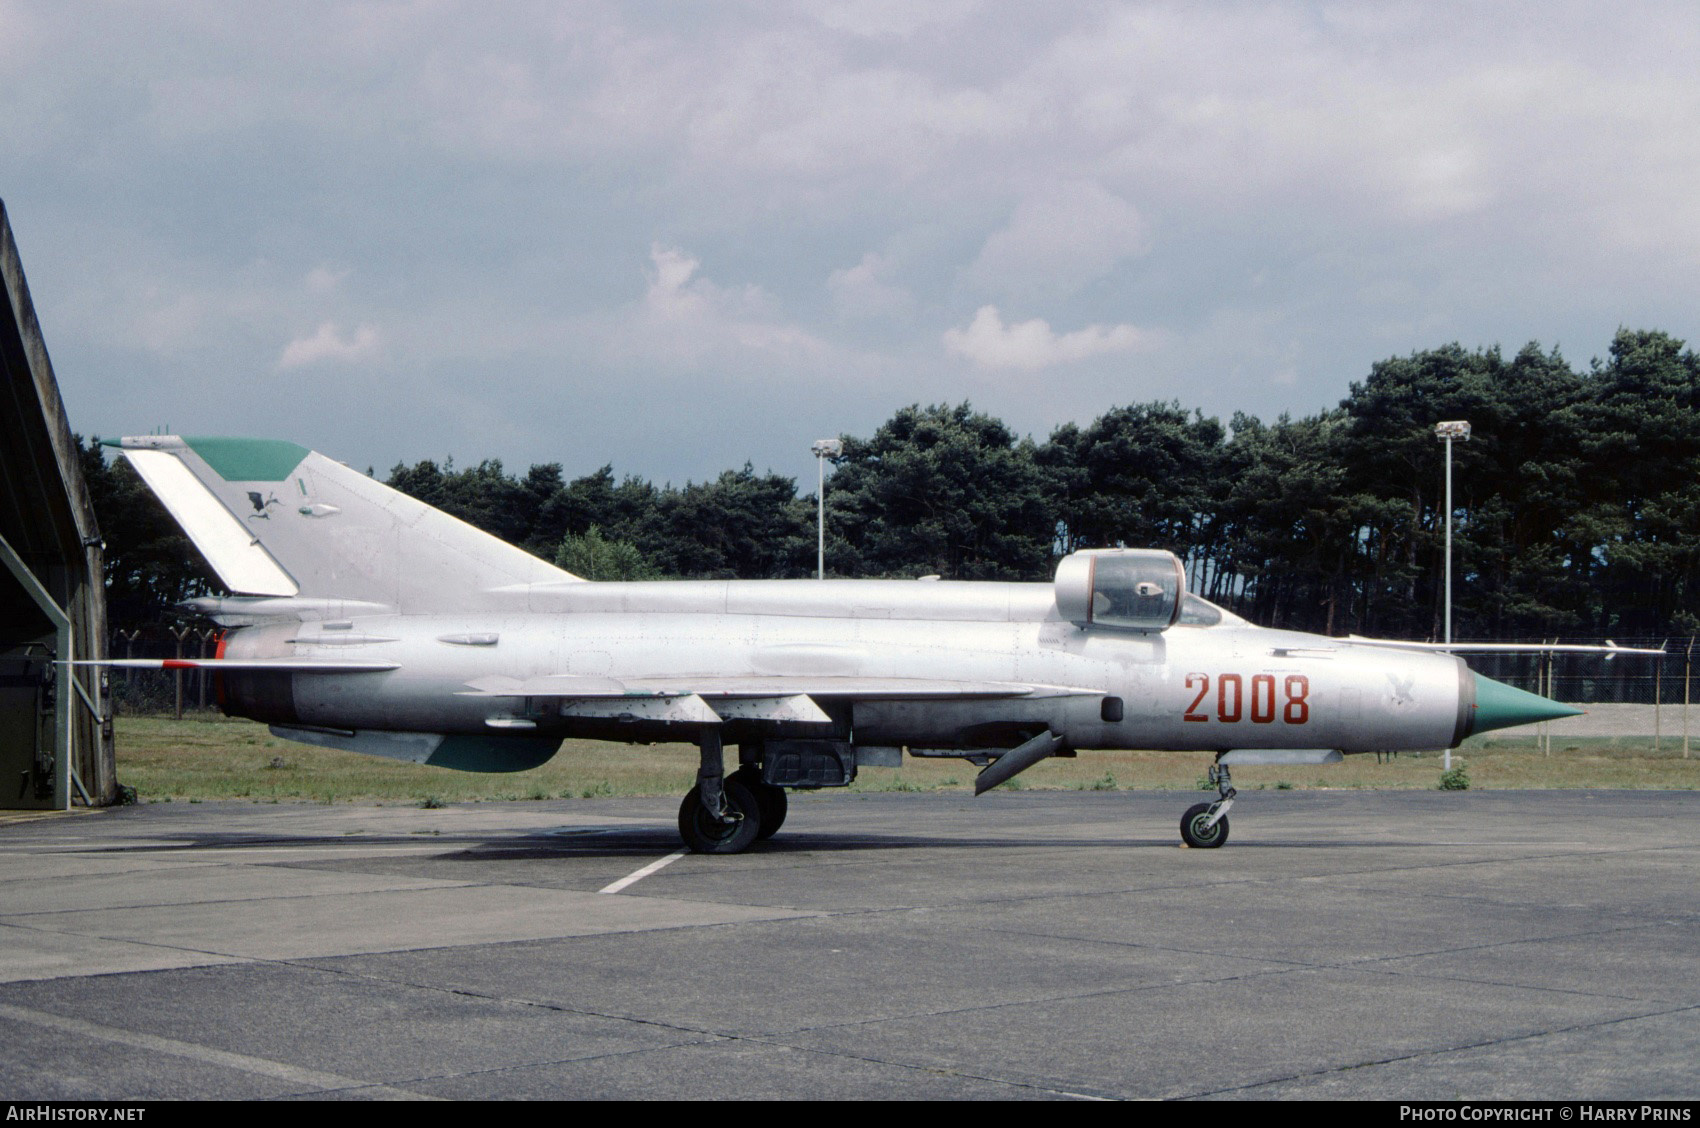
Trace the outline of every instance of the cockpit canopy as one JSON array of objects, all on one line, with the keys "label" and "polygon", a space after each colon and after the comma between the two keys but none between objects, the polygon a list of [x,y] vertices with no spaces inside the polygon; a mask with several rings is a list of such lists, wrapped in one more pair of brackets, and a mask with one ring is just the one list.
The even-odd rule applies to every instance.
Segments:
[{"label": "cockpit canopy", "polygon": [[1076,552],[1061,560],[1053,583],[1059,615],[1081,627],[1098,627],[1143,632],[1162,632],[1179,620],[1186,595],[1183,569],[1178,557],[1167,551],[1150,549],[1095,549]]}]

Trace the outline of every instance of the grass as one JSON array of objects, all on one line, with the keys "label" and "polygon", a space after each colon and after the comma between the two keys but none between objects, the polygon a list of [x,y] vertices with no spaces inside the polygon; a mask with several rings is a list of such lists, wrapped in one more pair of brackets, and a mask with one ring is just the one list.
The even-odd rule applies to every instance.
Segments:
[{"label": "grass", "polygon": [[[177,720],[161,716],[120,716],[117,721],[117,766],[120,783],[136,788],[141,802],[208,800],[431,803],[681,795],[694,783],[697,750],[689,744],[620,745],[570,739],[550,763],[526,772],[509,774],[464,773],[302,745],[275,738],[260,724],[208,714]],[[1684,761],[1679,740],[1655,752],[1651,738],[1577,738],[1555,742],[1550,757],[1542,754],[1534,737],[1491,737],[1474,739],[1454,754],[1454,764],[1465,761],[1472,790],[1535,788],[1684,789],[1700,788],[1700,756]],[[1108,751],[1044,761],[1014,781],[1027,789],[1112,790],[1195,790],[1212,758],[1208,753]],[[1405,753],[1380,764],[1374,756],[1353,756],[1336,765],[1240,767],[1232,773],[1240,790],[1335,788],[1437,788],[1441,773],[1441,755]],[[906,760],[902,768],[862,768],[852,791],[972,791],[974,768],[961,759]]]}]

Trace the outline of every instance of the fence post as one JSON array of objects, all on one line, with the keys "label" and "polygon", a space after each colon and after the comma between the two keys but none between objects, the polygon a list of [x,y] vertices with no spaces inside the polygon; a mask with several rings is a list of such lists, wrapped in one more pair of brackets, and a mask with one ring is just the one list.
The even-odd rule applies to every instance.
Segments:
[{"label": "fence post", "polygon": [[[1539,670],[1541,683],[1540,690],[1543,696],[1555,699],[1556,674],[1555,669],[1555,655],[1550,651],[1544,651],[1541,655]],[[1551,745],[1550,722],[1542,722],[1539,743],[1543,752],[1543,758],[1550,758]],[[1557,635],[1550,641],[1555,645],[1558,641]]]},{"label": "fence post", "polygon": [[[181,721],[183,714],[183,679],[182,670],[179,666],[174,672],[174,704],[175,719]],[[184,643],[189,634],[193,632],[193,627],[184,627],[180,632],[174,629],[170,632],[176,640],[176,657],[180,660],[184,655]]]},{"label": "fence post", "polygon": [[[141,632],[139,628],[126,632],[121,629],[117,631],[118,636],[125,642],[125,655],[126,660],[133,658],[133,647]],[[126,686],[131,683],[133,671],[127,666],[124,671],[124,679]]]},{"label": "fence post", "polygon": [[[1662,663],[1655,663],[1653,676],[1655,681],[1655,755],[1661,751],[1662,723]],[[1661,649],[1665,646],[1662,640]]]},{"label": "fence post", "polygon": [[[204,666],[197,670],[198,686],[198,708],[204,712],[207,707],[207,693],[208,671]],[[204,660],[209,657],[209,647],[217,632],[217,628],[207,628],[198,632],[200,640],[199,649],[199,657]]]},{"label": "fence post", "polygon": [[1683,741],[1683,757],[1686,761],[1689,757],[1689,717],[1691,666],[1692,653],[1695,639],[1691,634],[1690,642],[1685,652],[1684,675]]}]

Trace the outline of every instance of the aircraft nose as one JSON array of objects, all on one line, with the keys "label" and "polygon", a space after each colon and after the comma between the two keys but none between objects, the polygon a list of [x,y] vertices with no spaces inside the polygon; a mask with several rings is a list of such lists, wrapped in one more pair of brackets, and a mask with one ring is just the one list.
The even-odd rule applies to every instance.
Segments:
[{"label": "aircraft nose", "polygon": [[1475,734],[1497,729],[1558,719],[1583,714],[1584,710],[1527,692],[1472,672],[1476,698],[1470,733]]}]

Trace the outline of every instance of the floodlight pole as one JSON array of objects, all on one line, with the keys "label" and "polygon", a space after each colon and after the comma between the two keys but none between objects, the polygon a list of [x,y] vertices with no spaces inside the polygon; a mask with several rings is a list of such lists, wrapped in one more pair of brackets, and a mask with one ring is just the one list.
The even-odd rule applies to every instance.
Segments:
[{"label": "floodlight pole", "polygon": [[[1454,440],[1468,441],[1471,433],[1470,422],[1459,420],[1436,423],[1434,430],[1436,437],[1445,444],[1445,521],[1444,576],[1444,642],[1449,646],[1452,642],[1452,530],[1453,508],[1452,473],[1452,445]],[[1450,747],[1443,753],[1443,769],[1449,771],[1451,767]]]},{"label": "floodlight pole", "polygon": [[837,439],[822,439],[814,442],[811,449],[817,458],[817,579],[824,580],[824,463],[828,457],[837,457],[842,451],[842,441]]},{"label": "floodlight pole", "polygon": [[1445,498],[1446,512],[1445,516],[1444,605],[1444,641],[1449,645],[1452,641],[1452,523],[1453,515],[1452,440],[1449,436],[1445,441],[1446,450],[1445,487]]}]

